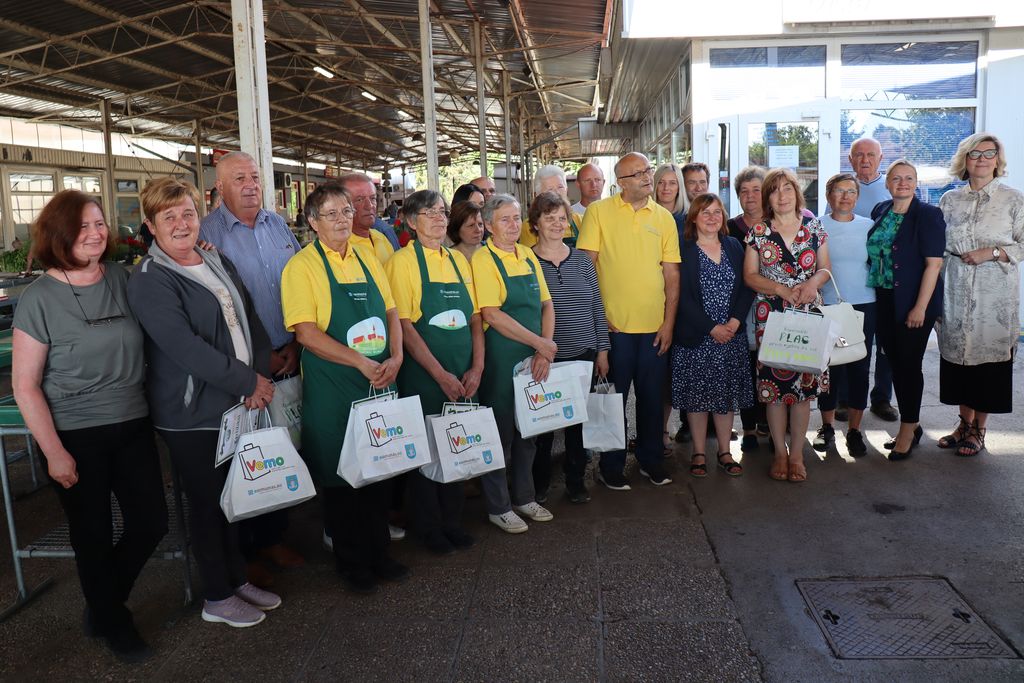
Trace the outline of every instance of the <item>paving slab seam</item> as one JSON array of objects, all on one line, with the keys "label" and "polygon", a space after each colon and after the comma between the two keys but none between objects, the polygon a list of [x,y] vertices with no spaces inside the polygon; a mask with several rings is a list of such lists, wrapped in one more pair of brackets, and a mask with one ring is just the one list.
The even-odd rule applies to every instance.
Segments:
[{"label": "paving slab seam", "polygon": [[453,655],[449,668],[447,679],[450,682],[456,680],[456,673],[467,628],[471,619],[471,609],[474,603],[480,583],[482,571],[487,554],[486,544],[480,555],[474,574],[474,581],[460,621],[460,628]]},{"label": "paving slab seam", "polygon": [[601,550],[600,541],[601,537],[598,533],[594,538],[596,562],[597,582],[596,586],[597,590],[597,613],[595,619],[597,628],[597,663],[598,681],[605,682],[607,678],[605,666],[604,643],[606,633],[604,607],[603,603]]},{"label": "paving slab seam", "polygon": [[[705,538],[715,562],[715,567],[724,584],[726,594],[731,602],[736,605],[731,582],[727,574],[723,571],[717,548],[704,521],[704,512],[696,496],[696,491],[691,483],[687,483],[685,488],[689,491],[693,503],[698,512],[699,522]],[[736,618],[721,621],[736,623],[747,641],[748,650],[753,654],[758,664],[758,673],[762,681],[767,681],[766,670],[766,665],[760,653],[752,647],[750,637],[740,616],[740,610],[735,607]],[[704,620],[708,621],[720,621],[718,620]]]},{"label": "paving slab seam", "polygon": [[314,655],[318,650],[326,635],[334,621],[335,614],[342,609],[339,596],[335,595],[333,606],[328,612],[319,635],[312,644],[307,654],[303,659],[301,664],[297,669],[292,679],[294,681],[302,680],[307,678],[306,673],[307,668]]}]

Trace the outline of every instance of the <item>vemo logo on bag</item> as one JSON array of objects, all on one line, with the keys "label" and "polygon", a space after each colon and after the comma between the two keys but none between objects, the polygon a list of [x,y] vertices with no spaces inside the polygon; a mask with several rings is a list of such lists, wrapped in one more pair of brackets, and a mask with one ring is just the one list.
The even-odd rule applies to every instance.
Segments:
[{"label": "vemo logo on bag", "polygon": [[546,392],[540,382],[532,382],[524,388],[527,399],[527,405],[530,410],[538,410],[546,406],[551,402],[562,398],[562,391]]},{"label": "vemo logo on bag", "polygon": [[380,447],[388,443],[396,437],[402,436],[404,431],[402,426],[388,426],[385,422],[383,417],[374,412],[370,416],[365,422],[372,447]]},{"label": "vemo logo on bag", "polygon": [[246,480],[253,481],[269,473],[276,468],[285,466],[285,461],[283,457],[264,457],[261,448],[250,444],[246,446],[238,452],[238,456],[241,460],[243,465],[243,475]]},{"label": "vemo logo on bag", "polygon": [[478,434],[467,434],[463,425],[456,423],[452,423],[446,431],[448,437],[450,452],[456,454],[463,452],[482,442],[482,435]]}]

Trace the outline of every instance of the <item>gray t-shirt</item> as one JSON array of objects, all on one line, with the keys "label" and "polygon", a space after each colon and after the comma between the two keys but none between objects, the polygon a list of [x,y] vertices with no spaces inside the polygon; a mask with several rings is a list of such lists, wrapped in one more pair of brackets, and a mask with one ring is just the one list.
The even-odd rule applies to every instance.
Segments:
[{"label": "gray t-shirt", "polygon": [[[74,430],[140,418],[149,415],[144,390],[144,358],[143,333],[128,305],[126,294],[128,274],[121,265],[106,262],[104,278],[92,285],[72,287],[66,282],[45,274],[24,290],[17,304],[13,326],[49,347],[41,384],[57,430]],[[97,325],[89,325],[84,318],[94,320],[122,314],[126,317]]]}]

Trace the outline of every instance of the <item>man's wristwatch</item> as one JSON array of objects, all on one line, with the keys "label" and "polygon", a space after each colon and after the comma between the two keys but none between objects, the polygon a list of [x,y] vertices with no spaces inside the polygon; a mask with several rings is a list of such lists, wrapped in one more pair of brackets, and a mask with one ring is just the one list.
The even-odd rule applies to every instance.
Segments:
[{"label": "man's wristwatch", "polygon": [[1001,251],[999,247],[994,247],[992,253],[993,257],[992,261],[998,261],[1000,257],[1001,253]]}]

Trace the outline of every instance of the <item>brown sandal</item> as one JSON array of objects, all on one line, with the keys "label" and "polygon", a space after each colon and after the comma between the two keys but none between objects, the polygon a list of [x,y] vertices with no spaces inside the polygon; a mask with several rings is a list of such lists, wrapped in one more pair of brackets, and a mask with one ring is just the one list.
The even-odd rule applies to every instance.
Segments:
[{"label": "brown sandal", "polygon": [[775,456],[769,473],[770,478],[777,481],[786,481],[789,476],[789,465],[788,456],[778,457],[780,456]]},{"label": "brown sandal", "polygon": [[964,440],[969,436],[972,426],[963,416],[959,416],[959,423],[952,433],[942,437],[937,442],[938,447],[944,449],[956,448],[961,445]]}]

